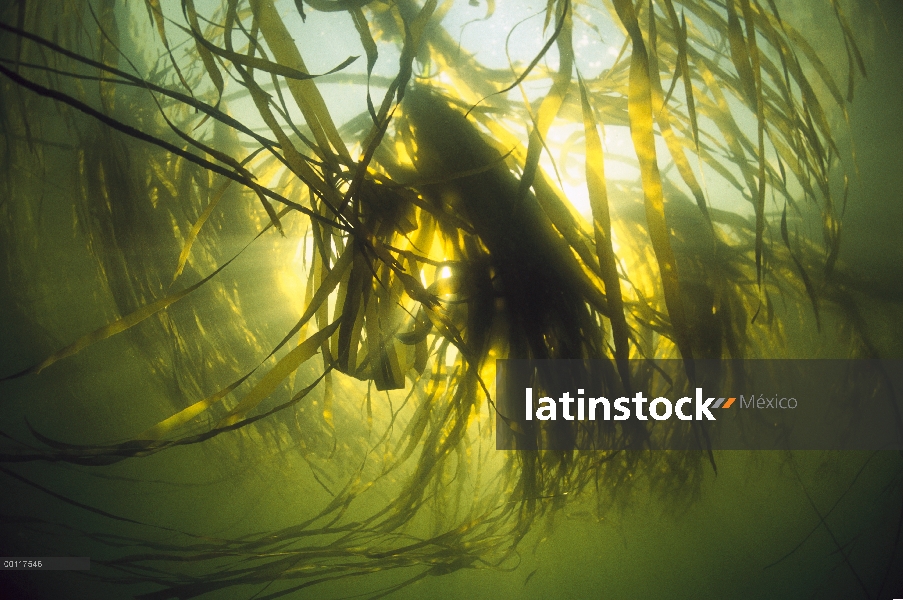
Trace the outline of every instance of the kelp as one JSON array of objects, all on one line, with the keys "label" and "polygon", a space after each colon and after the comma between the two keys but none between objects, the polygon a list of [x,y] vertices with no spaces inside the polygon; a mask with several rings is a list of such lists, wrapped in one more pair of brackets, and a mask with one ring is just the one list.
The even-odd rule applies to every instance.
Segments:
[{"label": "kelp", "polygon": [[[152,372],[167,383],[169,410],[115,441],[65,443],[28,426],[41,448],[7,435],[2,462],[52,461],[99,467],[187,446],[257,444],[260,457],[272,452],[263,433],[290,430],[296,450],[329,498],[294,526],[231,540],[132,543],[147,550],[104,561],[113,582],[159,584],[146,598],[191,597],[237,585],[266,585],[258,597],[274,598],[328,581],[394,569],[418,569],[384,594],[422,578],[466,568],[506,568],[516,561],[517,545],[538,518],[559,508],[563,499],[594,494],[601,508],[644,476],[655,491],[670,498],[692,496],[706,471],[699,452],[642,452],[649,433],[643,427],[605,432],[616,442],[613,452],[492,452],[494,360],[502,358],[609,359],[608,386],[638,390],[652,374],[629,366],[632,358],[681,358],[691,380],[694,358],[758,357],[773,352],[790,328],[810,327],[809,315],[773,306],[811,304],[818,328],[826,313],[851,327],[850,354],[876,355],[837,257],[841,230],[830,181],[837,148],[819,90],[825,88],[844,115],[861,57],[839,6],[833,2],[850,61],[848,99],[800,32],[757,0],[612,2],[603,10],[625,39],[619,56],[599,73],[578,72],[573,39],[574,21],[596,22],[600,8],[571,0],[547,3],[543,41],[512,71],[486,67],[441,25],[451,3],[352,1],[294,3],[297,13],[347,12],[359,39],[347,42],[349,57],[321,74],[311,74],[283,14],[272,2],[229,0],[209,15],[187,0],[171,15],[162,3],[146,0],[151,35],[133,42],[165,50],[153,68],[118,64],[135,50],[116,37],[118,15],[107,0],[94,12],[63,3],[87,27],[49,34],[36,2],[0,22],[4,42],[16,42],[0,63],[8,164],[32,160],[25,149],[46,146],[32,130],[40,97],[52,100],[76,143],[77,223],[115,306],[107,323],[3,379],[39,375],[114,336],[134,335]],[[261,306],[239,306],[229,290],[240,280],[229,271],[273,235],[272,228],[301,241],[305,299],[277,297],[279,263],[256,264],[261,300],[302,306],[292,326],[274,333]],[[541,164],[562,125],[578,125],[590,215],[581,215]],[[366,110],[341,124],[321,88],[340,76],[366,83]],[[606,176],[603,135],[628,127],[638,174],[633,182]],[[747,205],[728,210],[706,188],[713,173]],[[823,225],[823,243],[790,232],[788,221],[804,222],[814,213]],[[393,76],[374,75],[381,54],[399,56]],[[377,507],[355,501],[391,484],[394,492]],[[338,442],[337,422],[357,422],[356,437]],[[660,137],[680,178],[670,177],[656,144]],[[230,104],[253,106],[253,119],[235,117]],[[551,85],[543,95],[526,90],[536,80]],[[10,270],[26,262],[10,245]],[[366,57],[365,73],[351,72],[361,51]],[[583,434],[562,424],[558,434],[572,438]],[[8,222],[23,221],[10,199]],[[152,253],[140,243],[164,245]]]}]

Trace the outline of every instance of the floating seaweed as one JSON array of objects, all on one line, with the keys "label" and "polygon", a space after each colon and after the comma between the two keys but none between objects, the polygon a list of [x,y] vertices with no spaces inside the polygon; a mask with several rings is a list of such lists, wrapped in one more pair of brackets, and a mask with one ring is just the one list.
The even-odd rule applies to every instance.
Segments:
[{"label": "floating seaweed", "polygon": [[[482,62],[443,26],[453,3],[311,1],[277,7],[265,1],[173,5],[147,0],[145,17],[107,0],[87,4],[64,2],[52,19],[45,4],[20,2],[2,12],[2,125],[5,136],[4,262],[10,281],[49,285],[66,263],[44,264],[32,255],[41,174],[57,165],[76,231],[62,246],[92,257],[79,275],[96,290],[93,316],[57,325],[25,293],[5,299],[29,331],[53,329],[32,363],[10,366],[3,384],[42,377],[104,348],[129,348],[131,365],[163,400],[112,420],[94,436],[65,440],[23,419],[5,427],[0,456],[6,475],[80,510],[138,527],[141,536],[78,532],[117,551],[102,559],[103,580],[141,590],[141,598],[190,598],[239,586],[254,586],[257,598],[277,598],[329,582],[402,570],[371,597],[385,596],[426,577],[467,569],[515,567],[523,538],[575,498],[591,498],[600,512],[641,484],[677,504],[692,498],[717,460],[712,452],[643,452],[647,429],[613,431],[616,450],[601,452],[495,452],[494,360],[502,358],[604,359],[610,363],[608,384],[620,390],[644,385],[651,373],[630,369],[633,358],[680,358],[690,378],[694,359],[794,355],[788,336],[838,323],[847,336],[836,343],[844,357],[881,357],[862,316],[861,300],[900,303],[852,276],[838,258],[846,195],[836,193],[841,153],[832,121],[843,124],[863,60],[841,6],[832,1],[848,62],[847,95],[805,37],[780,15],[777,4],[752,1],[548,2],[541,16],[543,41],[504,68]],[[201,535],[184,527],[152,525],[60,495],[11,465],[49,463],[100,469],[190,447],[213,460],[291,456],[316,493],[293,524],[233,536]],[[357,34],[326,67],[310,70],[294,37],[336,12]],[[580,59],[575,51],[576,31],[619,39],[620,52],[603,66]],[[332,90],[340,84],[360,101],[342,104]],[[629,131],[624,157],[607,141]],[[484,21],[499,20],[494,2],[488,1]],[[609,169],[621,162],[631,176]]]}]

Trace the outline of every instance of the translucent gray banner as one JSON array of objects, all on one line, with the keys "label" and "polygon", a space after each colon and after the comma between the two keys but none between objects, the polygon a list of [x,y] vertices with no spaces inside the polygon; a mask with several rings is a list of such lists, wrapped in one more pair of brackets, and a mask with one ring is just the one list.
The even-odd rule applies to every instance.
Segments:
[{"label": "translucent gray banner", "polygon": [[680,360],[632,360],[619,365],[607,360],[500,360],[497,364],[497,448],[505,450],[610,450],[633,449],[678,450],[704,449],[721,450],[842,450],[903,449],[903,423],[900,399],[903,394],[903,361],[897,360],[697,360],[687,364]]},{"label": "translucent gray banner", "polygon": [[5,557],[0,559],[0,570],[54,571],[65,570],[90,570],[90,557]]}]

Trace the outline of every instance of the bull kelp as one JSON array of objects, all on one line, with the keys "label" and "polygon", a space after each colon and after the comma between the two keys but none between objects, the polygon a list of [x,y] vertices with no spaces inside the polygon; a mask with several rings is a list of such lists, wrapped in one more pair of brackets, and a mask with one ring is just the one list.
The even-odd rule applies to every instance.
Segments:
[{"label": "bull kelp", "polygon": [[[559,517],[588,505],[596,519],[616,508],[661,500],[677,513],[688,510],[735,459],[713,452],[703,429],[694,432],[698,451],[644,451],[650,431],[639,423],[606,432],[612,451],[496,451],[495,360],[507,358],[605,360],[612,390],[641,390],[653,374],[631,359],[682,359],[681,373],[692,380],[694,359],[787,357],[898,358],[900,342],[874,330],[874,314],[900,316],[900,290],[855,274],[841,257],[841,231],[856,160],[849,137],[849,109],[867,65],[839,0],[816,3],[832,19],[833,51],[825,54],[773,0],[548,2],[535,10],[475,2],[333,0],[115,3],[19,2],[2,9],[3,248],[11,342],[4,359],[3,474],[41,500],[34,508],[5,506],[9,554],[53,554],[91,545],[96,585],[144,598],[397,595],[421,579],[475,569],[515,570]],[[800,470],[861,463],[842,499],[869,465],[882,462],[889,497],[901,496],[899,456],[800,458],[788,453],[776,461],[799,481],[848,591],[878,598],[893,587],[899,526],[889,526],[876,561],[851,559],[855,531],[838,532],[827,509],[811,499]],[[151,484],[170,513],[128,495]],[[261,506],[251,519],[234,507],[234,494]],[[41,503],[66,510],[58,519],[40,511]],[[555,435],[579,435],[564,424]]]}]

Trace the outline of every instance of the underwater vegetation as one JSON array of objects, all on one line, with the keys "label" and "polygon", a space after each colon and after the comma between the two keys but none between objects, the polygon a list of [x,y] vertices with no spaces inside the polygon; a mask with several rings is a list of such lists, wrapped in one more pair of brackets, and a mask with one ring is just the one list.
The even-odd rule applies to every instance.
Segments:
[{"label": "underwater vegetation", "polygon": [[[856,273],[841,258],[848,183],[858,169],[849,140],[849,107],[868,68],[841,1],[812,2],[833,19],[833,54],[818,49],[773,0],[549,1],[530,10],[480,2],[377,0],[57,2],[18,2],[0,8],[0,90],[3,304],[10,327],[3,354],[0,468],[6,479],[71,511],[57,519],[4,505],[3,520],[16,531],[91,542],[94,581],[142,598],[302,596],[354,578],[368,597],[388,596],[426,578],[469,569],[515,570],[531,536],[581,501],[597,515],[644,495],[684,510],[722,467],[701,429],[697,452],[643,451],[649,431],[635,424],[609,432],[613,451],[496,451],[495,360],[509,358],[606,360],[613,389],[641,388],[652,375],[632,359],[678,359],[691,380],[695,358],[900,358],[901,345],[874,325],[875,315],[901,315],[900,286]],[[217,494],[179,483],[209,520],[197,524],[150,510],[126,516],[127,498],[80,500],[88,485],[141,486],[143,463],[155,474],[170,462],[208,475]],[[809,498],[852,589],[875,599],[897,584],[899,523],[888,524],[889,537],[866,577]],[[234,526],[215,496],[242,488],[250,471],[286,477],[278,517]],[[886,493],[901,495],[899,457],[882,458],[897,471]],[[494,41],[465,41],[467,29],[481,27]],[[76,482],[63,494],[46,468]],[[0,550],[26,552],[28,542],[10,539]],[[564,423],[556,435],[578,436]],[[797,469],[789,452],[782,468]]]}]

